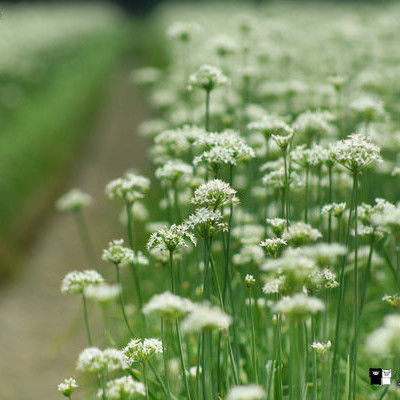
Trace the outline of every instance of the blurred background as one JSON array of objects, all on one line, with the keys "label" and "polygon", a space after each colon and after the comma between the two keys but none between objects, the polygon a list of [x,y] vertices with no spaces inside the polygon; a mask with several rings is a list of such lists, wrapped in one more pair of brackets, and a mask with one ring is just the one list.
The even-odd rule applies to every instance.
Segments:
[{"label": "blurred background", "polygon": [[[84,268],[86,261],[73,218],[67,215],[58,215],[54,209],[54,201],[69,188],[78,187],[87,192],[95,199],[86,216],[97,254],[104,248],[109,240],[119,237],[118,210],[104,198],[104,187],[107,182],[119,176],[129,167],[139,168],[145,175],[147,167],[145,139],[136,134],[138,125],[153,114],[145,102],[143,93],[130,83],[131,70],[149,65],[163,69],[168,65],[165,35],[165,27],[176,19],[189,17],[196,21],[196,8],[207,1],[187,0],[180,3],[163,0],[118,0],[105,2],[55,1],[31,1],[0,2],[0,315],[0,400],[29,400],[57,398],[56,385],[64,378],[73,375],[76,355],[86,344],[81,317],[81,305],[78,299],[64,298],[59,290],[62,277],[70,270]],[[324,5],[337,3],[351,8],[353,17],[358,15],[354,9],[362,3],[364,8],[383,1],[296,1],[285,7],[284,12],[294,14],[304,8],[304,13]],[[259,0],[241,2],[219,1],[232,7],[280,3]],[[339,19],[346,16],[346,8],[335,14]],[[347,33],[350,41],[354,32],[349,28]],[[317,12],[329,13],[331,9],[327,8]],[[77,398],[84,398],[85,393],[78,393]]]}]

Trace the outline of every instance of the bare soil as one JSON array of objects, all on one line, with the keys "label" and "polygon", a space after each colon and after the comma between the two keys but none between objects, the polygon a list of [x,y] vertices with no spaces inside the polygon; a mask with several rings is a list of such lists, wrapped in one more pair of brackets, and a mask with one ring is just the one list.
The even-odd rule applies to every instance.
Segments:
[{"label": "bare soil", "polygon": [[[60,292],[61,280],[68,271],[87,267],[86,259],[72,215],[60,215],[50,209],[48,220],[40,227],[35,245],[26,254],[19,272],[11,283],[0,291],[0,400],[45,400],[62,398],[56,387],[65,377],[76,376],[75,365],[78,354],[87,344],[82,315],[82,306],[80,296],[63,296]],[[140,93],[129,86],[128,77],[131,68],[126,64],[115,76],[99,118],[80,158],[72,167],[70,179],[64,189],[78,187],[94,196],[94,203],[84,212],[98,257],[108,241],[121,236],[122,228],[116,220],[121,209],[104,197],[104,188],[106,183],[124,172],[129,167],[141,169],[146,167],[146,143],[136,132],[136,125],[146,117],[147,111]],[[99,322],[99,315],[92,322],[94,331]],[[76,399],[82,398],[85,392],[77,390]],[[102,264],[99,272],[106,272],[107,266]],[[99,335],[98,331],[94,336],[95,342]]]}]

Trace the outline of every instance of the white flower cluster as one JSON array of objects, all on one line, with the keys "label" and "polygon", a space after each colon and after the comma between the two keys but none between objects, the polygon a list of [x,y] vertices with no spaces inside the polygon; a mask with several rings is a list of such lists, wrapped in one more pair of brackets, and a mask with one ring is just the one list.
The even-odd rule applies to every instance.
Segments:
[{"label": "white flower cluster", "polygon": [[345,202],[340,202],[342,203],[335,203],[327,204],[322,207],[321,212],[323,214],[329,214],[335,217],[336,218],[341,218],[347,206]]},{"label": "white flower cluster", "polygon": [[208,207],[215,210],[215,209],[233,204],[238,204],[239,200],[236,196],[236,191],[227,183],[223,181],[218,179],[214,179],[202,185],[194,191],[194,195],[190,201],[197,206],[204,207]]},{"label": "white flower cluster", "polygon": [[301,222],[295,222],[290,225],[290,227],[283,232],[282,238],[287,241],[289,245],[296,247],[316,241],[322,237],[322,235],[320,231],[316,229],[311,227],[311,225]]},{"label": "white flower cluster", "polygon": [[373,163],[381,161],[380,150],[378,146],[372,143],[370,139],[361,134],[351,134],[347,138],[330,145],[330,153],[332,158],[352,173],[360,173],[373,165]]},{"label": "white flower cluster", "polygon": [[182,177],[188,180],[191,176],[193,172],[193,167],[190,165],[178,159],[168,160],[164,165],[160,167],[155,171],[155,175],[158,179],[164,183],[174,184]]},{"label": "white flower cluster", "polygon": [[195,333],[200,332],[206,329],[213,329],[224,330],[228,329],[232,322],[232,317],[224,312],[220,308],[211,305],[207,303],[197,303],[192,310],[188,315],[182,322],[182,330],[188,333],[194,332]]},{"label": "white flower cluster", "polygon": [[130,172],[128,172],[122,177],[116,179],[107,184],[105,192],[107,196],[111,199],[121,199],[125,201],[130,203],[140,199],[144,198],[145,193],[149,190],[150,186],[150,180],[142,176],[140,176]]},{"label": "white flower cluster", "polygon": [[315,297],[311,297],[301,293],[298,293],[291,297],[284,297],[276,303],[275,309],[279,313],[293,317],[300,318],[304,317],[310,314],[314,314],[321,311],[325,309],[324,303],[319,299]]},{"label": "white flower cluster", "polygon": [[133,339],[124,347],[123,352],[128,359],[129,365],[137,362],[146,363],[157,354],[163,352],[163,345],[161,341],[157,339],[153,338],[147,338],[143,339]]},{"label": "white flower cluster", "polygon": [[62,282],[61,288],[61,292],[67,294],[82,294],[85,288],[90,285],[100,284],[104,282],[104,278],[95,270],[86,270],[84,271],[73,271],[68,273],[64,278]]},{"label": "white flower cluster", "polygon": [[262,386],[254,384],[243,386],[235,386],[230,389],[227,395],[227,400],[261,400],[265,398],[266,394]]},{"label": "white flower cluster", "polygon": [[331,347],[331,342],[329,339],[326,343],[318,342],[313,342],[311,345],[311,346],[317,354],[321,356],[322,355],[326,354],[327,352]]},{"label": "white flower cluster", "polygon": [[400,334],[400,315],[396,314],[392,314],[385,317],[382,326],[374,331],[367,339],[367,347],[370,352],[380,355],[393,355],[400,356],[400,343],[398,339]]},{"label": "white flower cluster", "polygon": [[223,73],[219,68],[209,65],[202,65],[195,73],[190,76],[188,84],[190,89],[193,88],[199,88],[209,92],[221,86],[229,84],[229,80]]},{"label": "white flower cluster", "polygon": [[109,242],[108,248],[103,250],[102,257],[102,261],[108,262],[122,266],[129,264],[134,265],[145,266],[149,264],[148,258],[140,251],[136,252],[129,248],[124,246],[124,239],[112,240],[114,241]]},{"label": "white flower cluster", "polygon": [[228,231],[229,227],[222,214],[220,210],[212,210],[205,207],[200,207],[202,208],[196,209],[195,213],[190,215],[183,223],[186,229],[196,233],[201,239],[207,239],[213,236],[217,233],[221,231]]},{"label": "white flower cluster", "polygon": [[198,23],[192,22],[176,22],[168,28],[166,33],[167,37],[171,40],[179,41],[183,43],[187,43],[191,41],[195,35],[199,33],[202,29]]},{"label": "white flower cluster", "polygon": [[122,351],[112,348],[101,350],[96,347],[89,347],[81,352],[78,359],[76,369],[83,372],[100,373],[109,372],[126,369],[128,366],[127,358]]},{"label": "white flower cluster", "polygon": [[[136,381],[130,376],[125,376],[109,381],[106,386],[105,393],[106,398],[110,400],[133,400],[137,398],[137,395],[142,396],[146,396],[146,389],[145,385],[141,382]],[[103,398],[103,391],[101,388],[98,393],[98,398]]]},{"label": "white flower cluster", "polygon": [[75,389],[79,387],[74,378],[68,378],[58,385],[58,391],[59,391],[65,396],[69,398]]},{"label": "white flower cluster", "polygon": [[266,239],[260,242],[260,246],[266,249],[267,253],[274,257],[276,257],[283,246],[287,246],[287,242],[285,239],[279,238],[272,238],[270,239]]},{"label": "white flower cluster", "polygon": [[197,242],[195,236],[189,231],[188,226],[184,225],[176,225],[174,224],[169,227],[165,227],[152,234],[149,239],[147,243],[147,249],[150,250],[156,248],[160,250],[176,251],[180,249],[188,246],[188,241],[195,245]]},{"label": "white flower cluster", "polygon": [[158,295],[154,295],[149,301],[143,308],[143,313],[146,314],[157,313],[161,318],[168,319],[173,319],[181,317],[186,314],[192,311],[194,306],[193,302],[191,300],[175,295],[168,291]]},{"label": "white flower cluster", "polygon": [[90,285],[84,288],[84,293],[85,297],[103,306],[105,306],[113,302],[119,295],[121,291],[121,287],[118,285],[101,284],[97,285]]},{"label": "white flower cluster", "polygon": [[61,212],[70,212],[79,211],[84,208],[91,204],[92,200],[92,197],[78,189],[75,188],[66,193],[57,200],[56,205],[56,209]]},{"label": "white flower cluster", "polygon": [[383,105],[381,101],[376,100],[369,97],[362,97],[355,100],[349,106],[351,111],[359,116],[359,117],[366,122],[379,121],[385,117],[385,113]]}]

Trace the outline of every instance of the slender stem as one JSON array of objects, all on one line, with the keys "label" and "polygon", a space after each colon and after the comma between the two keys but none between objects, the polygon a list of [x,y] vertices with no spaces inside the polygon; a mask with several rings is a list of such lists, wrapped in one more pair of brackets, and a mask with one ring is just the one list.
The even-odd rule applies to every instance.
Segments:
[{"label": "slender stem", "polygon": [[149,360],[148,364],[150,367],[158,382],[163,390],[163,391],[167,398],[168,398],[168,392],[163,381],[160,376],[156,369],[153,366]]},{"label": "slender stem", "polygon": [[210,99],[210,91],[208,90],[206,90],[206,94],[205,109],[205,128],[206,132],[209,132],[209,117]]},{"label": "slender stem", "polygon": [[[314,350],[312,353],[312,365],[313,385],[313,389],[312,396],[313,400],[317,400],[317,366],[316,353]],[[311,342],[314,343],[315,341],[315,316],[311,314]]]},{"label": "slender stem", "polygon": [[234,356],[232,349],[231,343],[229,337],[228,333],[226,336],[227,343],[228,345],[229,355],[231,363],[234,376],[234,381],[237,386],[239,384],[239,380],[238,373]]},{"label": "slender stem", "polygon": [[205,346],[206,334],[204,330],[202,332],[202,339],[201,358],[201,363],[202,369],[201,373],[202,391],[203,400],[207,400],[206,387],[206,371],[207,371],[205,363]]},{"label": "slender stem", "polygon": [[143,373],[143,382],[145,387],[146,395],[146,399],[149,400],[148,386],[147,383],[146,367],[146,363],[142,363]]},{"label": "slender stem", "polygon": [[128,238],[130,246],[131,249],[134,250],[134,238],[132,224],[133,220],[132,215],[132,211],[133,203],[128,201],[126,201],[125,207],[126,205],[127,222]]},{"label": "slender stem", "polygon": [[259,381],[258,376],[257,360],[256,351],[255,334],[255,330],[253,314],[252,292],[250,287],[248,292],[249,304],[250,313],[251,327],[252,344],[251,342],[252,349],[253,367],[253,372],[256,383],[260,382]]},{"label": "slender stem", "polygon": [[167,347],[166,342],[165,327],[165,323],[162,317],[161,319],[161,337],[163,349],[163,356],[164,372],[166,384],[167,398],[168,399],[172,398],[171,397],[171,393],[169,379],[169,375],[167,361],[168,356],[167,353],[168,345]]},{"label": "slender stem", "polygon": [[[329,166],[329,198],[328,203],[331,204],[332,202],[333,197],[332,178],[332,171],[333,167],[331,166]],[[328,218],[328,243],[331,243],[332,227],[332,215],[333,214],[329,213]]]},{"label": "slender stem", "polygon": [[[343,303],[345,286],[345,267],[347,259],[347,254],[343,257],[341,266],[340,277],[340,290],[338,304],[338,308],[336,318],[335,336],[333,347],[333,355],[331,373],[331,379],[330,398],[332,399],[334,395],[336,387],[335,386],[335,376],[339,376],[337,363],[338,359],[337,355],[339,347],[339,338],[341,318],[342,307]],[[345,241],[346,248],[348,246],[350,231],[352,214],[355,194],[355,190],[354,181],[353,182],[353,186],[351,198],[350,210],[348,219],[347,230]]]},{"label": "slender stem", "polygon": [[84,246],[87,258],[90,265],[95,266],[97,265],[94,247],[90,238],[89,232],[82,213],[81,211],[78,211],[74,213],[78,228],[81,239]]},{"label": "slender stem", "polygon": [[173,261],[173,252],[171,249],[169,252],[169,264],[171,287],[173,293],[175,294],[175,283],[174,278]]},{"label": "slender stem", "polygon": [[284,159],[284,163],[285,183],[285,213],[286,223],[287,229],[289,226],[289,192],[288,173],[287,158],[287,154],[285,151],[283,154]]},{"label": "slender stem", "polygon": [[83,304],[84,316],[84,317],[87,335],[89,346],[93,346],[93,343],[90,329],[88,315],[86,298],[83,293],[82,295]]},{"label": "slender stem", "polygon": [[309,168],[307,165],[306,170],[306,176],[305,195],[305,205],[304,218],[304,222],[307,223],[308,221],[308,201],[309,183]]},{"label": "slender stem", "polygon": [[183,351],[182,340],[180,328],[179,323],[180,322],[176,321],[176,327],[178,339],[179,349],[181,362],[183,378],[187,397],[188,400],[191,400],[191,396],[187,375],[187,370],[184,356]]},{"label": "slender stem", "polygon": [[120,288],[119,296],[119,300],[121,309],[125,323],[128,329],[131,336],[135,336],[135,335],[130,325],[126,314],[124,302],[123,297],[123,291],[121,282],[119,269],[119,265],[117,263],[115,264],[116,268],[117,282]]},{"label": "slender stem", "polygon": [[354,340],[354,353],[352,358],[353,366],[353,400],[357,399],[356,398],[356,392],[357,370],[357,351],[358,347],[356,342],[358,331],[358,313],[359,309],[358,280],[358,179],[359,177],[357,172],[354,175],[355,199],[354,212],[355,218],[354,225],[355,223],[354,237],[355,241],[354,246],[355,246],[354,275]]}]

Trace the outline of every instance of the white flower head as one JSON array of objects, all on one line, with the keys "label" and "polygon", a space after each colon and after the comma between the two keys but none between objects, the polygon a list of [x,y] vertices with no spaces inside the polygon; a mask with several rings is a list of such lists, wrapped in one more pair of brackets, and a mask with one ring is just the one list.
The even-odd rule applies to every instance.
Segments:
[{"label": "white flower head", "polygon": [[182,43],[188,43],[194,39],[192,38],[202,30],[201,26],[195,22],[176,22],[168,28],[166,34],[168,39],[178,41]]},{"label": "white flower head", "polygon": [[124,347],[123,351],[127,358],[130,364],[137,362],[146,363],[157,354],[163,352],[163,345],[161,341],[157,339],[153,338],[147,338],[143,339],[133,339]]},{"label": "white flower head", "polygon": [[311,345],[311,346],[316,353],[321,356],[327,353],[327,352],[331,347],[331,342],[329,339],[326,343],[318,342],[313,342]]},{"label": "white flower head", "polygon": [[92,201],[92,197],[78,189],[75,188],[66,193],[58,199],[55,206],[58,211],[63,212],[74,212],[79,211],[84,208],[90,205]]},{"label": "white flower head", "polygon": [[126,369],[128,365],[126,357],[122,351],[116,349],[110,348],[103,351],[96,347],[89,347],[82,351],[79,356],[76,369],[83,372],[99,373],[102,372],[110,372],[121,369]]},{"label": "white flower head", "polygon": [[228,231],[229,227],[225,221],[223,216],[220,210],[212,210],[208,208],[202,207],[197,209],[194,214],[190,215],[182,224],[189,230],[196,233],[201,239],[207,239],[213,236],[217,233],[221,231]]},{"label": "white flower head", "polygon": [[209,92],[221,86],[229,84],[229,80],[223,73],[219,68],[209,65],[202,65],[196,72],[189,77],[189,88],[199,88]]},{"label": "white flower head", "polygon": [[287,246],[287,242],[285,239],[279,238],[274,238],[270,239],[266,239],[262,241],[261,240],[260,246],[266,249],[266,250],[271,256],[276,257],[283,246]]},{"label": "white flower head", "polygon": [[282,234],[286,226],[286,220],[281,218],[267,218],[266,221],[268,225],[272,230],[277,237],[280,237]]},{"label": "white flower head", "polygon": [[97,303],[102,306],[105,306],[113,302],[120,295],[121,289],[119,285],[110,285],[103,283],[105,284],[94,285],[90,285],[84,288],[84,292],[85,297]]},{"label": "white flower head", "polygon": [[188,241],[195,245],[197,242],[195,236],[191,233],[186,225],[176,225],[174,224],[169,227],[165,227],[152,234],[149,239],[147,245],[147,249],[150,250],[156,248],[161,250],[176,251],[184,247],[188,247]]},{"label": "white flower head", "polygon": [[259,385],[253,384],[243,386],[235,386],[230,389],[227,395],[227,400],[260,400],[265,399],[266,394],[264,389]]},{"label": "white flower head", "polygon": [[58,391],[59,391],[65,396],[69,398],[75,389],[79,387],[77,384],[75,379],[73,378],[68,378],[58,385]]},{"label": "white flower head", "polygon": [[219,179],[214,179],[202,185],[194,191],[194,195],[190,201],[197,206],[204,207],[208,207],[215,210],[215,209],[233,204],[238,204],[239,200],[236,196],[236,191],[227,183]]},{"label": "white flower head", "polygon": [[161,182],[166,183],[174,184],[182,178],[184,178],[189,181],[192,176],[193,172],[193,167],[190,165],[180,160],[177,159],[173,160],[168,160],[164,165],[160,167],[155,171],[155,175]]},{"label": "white flower head", "polygon": [[126,264],[132,259],[133,255],[133,250],[129,248],[124,246],[124,241],[125,240],[121,239],[111,241],[108,245],[108,248],[103,250],[102,259],[103,261],[108,262],[115,264]]},{"label": "white flower head", "polygon": [[322,207],[321,212],[323,214],[329,214],[335,217],[336,218],[341,218],[347,206],[345,202],[340,202],[342,203],[333,203],[325,205]]},{"label": "white flower head", "polygon": [[383,325],[368,336],[367,341],[367,348],[369,352],[381,355],[400,355],[400,343],[398,339],[400,334],[400,315],[396,314],[392,314],[384,317]]},{"label": "white flower head", "polygon": [[129,172],[122,177],[114,180],[107,184],[105,191],[107,196],[111,199],[121,199],[127,202],[131,203],[139,199],[144,198],[145,193],[147,193],[150,187],[150,181],[145,177]]},{"label": "white flower head", "polygon": [[65,294],[82,294],[85,288],[90,285],[100,284],[104,282],[104,278],[95,270],[86,270],[84,271],[73,271],[68,273],[64,278],[62,282],[61,288],[61,292]]},{"label": "white flower head", "polygon": [[[142,396],[146,396],[146,390],[145,386],[142,382],[136,381],[130,376],[125,376],[109,381],[106,386],[105,393],[107,399],[112,400],[132,400],[137,398],[137,395]],[[98,397],[101,398],[103,397],[103,391],[100,389],[98,393]]]},{"label": "white flower head", "polygon": [[161,317],[167,319],[173,319],[181,317],[186,314],[192,310],[194,306],[192,301],[188,299],[178,296],[168,291],[158,295],[154,295],[149,301],[143,308],[143,314],[157,313]]},{"label": "white flower head", "polygon": [[196,303],[193,309],[183,321],[182,326],[182,330],[188,333],[195,332],[200,332],[206,329],[213,329],[224,330],[228,329],[232,322],[232,317],[224,312],[219,308],[211,305],[207,303]]},{"label": "white flower head", "polygon": [[311,225],[301,222],[297,222],[291,224],[289,228],[284,231],[282,238],[287,241],[289,245],[297,247],[306,244],[316,241],[322,237],[322,235],[320,231],[316,229],[311,227]]},{"label": "white flower head", "polygon": [[291,297],[284,297],[275,304],[276,311],[282,314],[299,318],[322,311],[325,309],[324,303],[316,297],[311,297],[306,295],[302,293],[298,293]]}]

